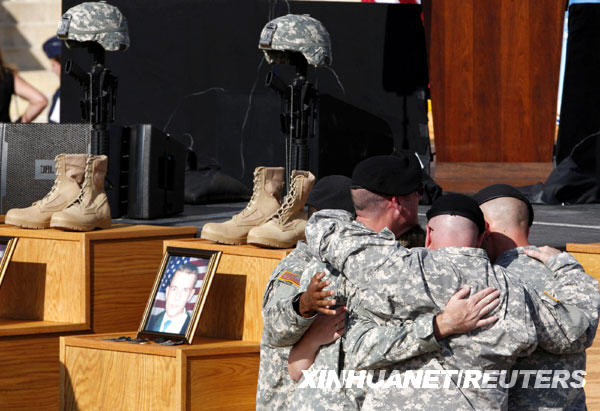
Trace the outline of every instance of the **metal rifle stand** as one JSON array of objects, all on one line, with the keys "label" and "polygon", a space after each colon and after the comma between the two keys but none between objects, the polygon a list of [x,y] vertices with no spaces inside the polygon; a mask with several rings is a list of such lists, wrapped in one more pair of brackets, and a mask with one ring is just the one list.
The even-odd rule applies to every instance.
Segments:
[{"label": "metal rifle stand", "polygon": [[127,175],[123,173],[121,161],[123,146],[128,141],[116,139],[112,142],[121,146],[112,148],[113,155],[109,155],[111,151],[108,125],[115,122],[116,104],[116,95],[118,80],[105,66],[105,49],[96,42],[82,42],[77,44],[85,48],[91,53],[93,61],[90,72],[85,72],[70,59],[65,62],[65,73],[73,77],[78,81],[83,92],[83,97],[80,101],[82,119],[90,123],[92,127],[89,142],[89,153],[95,155],[105,155],[109,157],[109,162],[105,184],[110,206],[112,218],[117,218],[126,213],[127,201],[127,183],[125,182]]},{"label": "metal rifle stand", "polygon": [[296,75],[288,86],[271,70],[267,75],[265,84],[274,90],[280,95],[282,102],[282,109],[280,117],[281,129],[285,139],[285,192],[289,192],[290,184],[290,178],[292,170],[309,170],[310,165],[309,146],[309,138],[315,137],[315,121],[318,115],[318,91],[307,79],[308,63],[301,53],[291,53],[291,63],[296,69]]},{"label": "metal rifle stand", "polygon": [[83,91],[83,97],[80,102],[82,119],[91,123],[92,127],[90,139],[90,154],[109,154],[109,146],[108,123],[113,123],[115,119],[116,95],[118,80],[105,66],[105,49],[94,41],[81,43],[92,54],[93,60],[91,72],[85,72],[70,59],[65,64],[65,72],[77,80]]}]

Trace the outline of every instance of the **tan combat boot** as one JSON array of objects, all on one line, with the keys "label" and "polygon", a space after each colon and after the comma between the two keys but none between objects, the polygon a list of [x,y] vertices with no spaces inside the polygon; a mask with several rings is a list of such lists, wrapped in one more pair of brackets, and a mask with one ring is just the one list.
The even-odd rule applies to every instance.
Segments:
[{"label": "tan combat boot", "polygon": [[290,189],[281,206],[269,221],[262,225],[251,229],[247,237],[247,243],[263,246],[278,248],[288,248],[294,246],[296,242],[305,238],[304,231],[307,219],[307,214],[304,208],[308,195],[315,182],[315,178],[313,174],[308,171],[293,170]]},{"label": "tan combat boot", "polygon": [[50,223],[51,227],[68,229],[78,231],[90,231],[96,228],[110,228],[111,224],[111,220],[110,209],[107,197],[104,191],[104,183],[106,175],[108,159],[106,155],[89,155],[86,160],[85,177],[82,187],[78,195],[63,211],[53,214]]},{"label": "tan combat boot", "polygon": [[245,209],[238,214],[233,216],[232,219],[222,223],[208,223],[204,225],[201,234],[201,238],[227,244],[245,244],[247,235],[250,229],[266,222],[277,210],[280,206],[281,202],[281,193],[284,183],[284,167],[257,167],[254,172],[254,182],[253,193],[251,198]]},{"label": "tan combat boot", "polygon": [[52,188],[45,197],[26,208],[17,208],[8,210],[5,219],[5,223],[25,228],[43,229],[49,227],[52,214],[62,210],[76,198],[80,191],[84,176],[86,161],[86,154],[60,154],[55,158],[56,168],[56,177]]}]

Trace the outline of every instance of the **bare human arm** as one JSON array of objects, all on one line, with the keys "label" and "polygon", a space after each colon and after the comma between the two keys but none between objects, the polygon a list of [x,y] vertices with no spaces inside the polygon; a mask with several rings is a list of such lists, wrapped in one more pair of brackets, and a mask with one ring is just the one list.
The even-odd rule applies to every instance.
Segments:
[{"label": "bare human arm", "polygon": [[345,307],[340,307],[333,311],[336,313],[332,316],[320,314],[306,332],[300,341],[294,345],[290,352],[288,360],[288,372],[292,380],[299,381],[302,376],[302,371],[307,369],[312,365],[321,346],[328,344],[338,339],[344,335],[345,331]]},{"label": "bare human arm", "polygon": [[21,116],[21,123],[28,123],[34,120],[44,109],[47,106],[48,102],[47,98],[40,92],[15,72],[14,74],[14,86],[15,94],[28,102],[28,105],[25,111]]}]

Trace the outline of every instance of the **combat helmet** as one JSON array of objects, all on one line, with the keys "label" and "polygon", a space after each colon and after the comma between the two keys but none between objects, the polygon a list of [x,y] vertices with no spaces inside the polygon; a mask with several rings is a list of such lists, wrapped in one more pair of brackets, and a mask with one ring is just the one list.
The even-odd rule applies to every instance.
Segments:
[{"label": "combat helmet", "polygon": [[127,20],[123,15],[118,8],[103,1],[97,2],[85,2],[72,7],[64,13],[59,24],[57,35],[61,40],[67,40],[67,45],[70,46],[70,41],[85,42],[95,42],[102,46],[106,51],[119,51],[126,50],[130,44],[128,32]]},{"label": "combat helmet", "polygon": [[299,52],[304,56],[309,64],[317,67],[330,65],[332,61],[330,35],[321,22],[307,15],[288,14],[270,21],[266,24],[261,33],[259,44],[259,48],[264,51],[266,60],[271,64],[290,63],[290,52]]}]

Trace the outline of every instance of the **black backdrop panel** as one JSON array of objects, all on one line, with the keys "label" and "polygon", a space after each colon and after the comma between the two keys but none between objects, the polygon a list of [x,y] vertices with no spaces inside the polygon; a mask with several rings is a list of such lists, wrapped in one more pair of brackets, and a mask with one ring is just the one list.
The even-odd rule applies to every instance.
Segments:
[{"label": "black backdrop panel", "polygon": [[[287,12],[306,13],[322,21],[332,37],[333,69],[310,69],[309,78],[319,90],[384,120],[392,130],[395,147],[406,147],[409,129],[414,128],[406,115],[406,98],[416,90],[428,86],[422,25],[418,23],[415,30],[398,32],[398,25],[405,25],[407,20],[420,22],[420,6],[347,3],[262,1],[256,0],[117,0],[112,1],[128,18],[132,46],[125,52],[107,52],[106,66],[118,77],[117,124],[150,123],[193,145],[198,157],[216,160],[226,173],[251,185],[253,168],[259,165],[284,165],[284,143],[279,124],[280,101],[276,93],[264,86],[264,79],[270,68],[257,48],[259,33],[266,22]],[[80,121],[79,103],[81,92],[77,83],[63,74],[61,96],[61,118],[67,122]],[[86,71],[90,68],[92,58],[84,51],[77,48],[64,51],[64,59],[71,58]],[[284,79],[291,80],[292,72],[286,66],[278,66],[274,69]],[[80,1],[63,0],[63,11]],[[386,66],[398,74],[398,82],[390,81],[390,69],[384,70]],[[332,152],[332,159],[343,161],[338,152]]]}]

